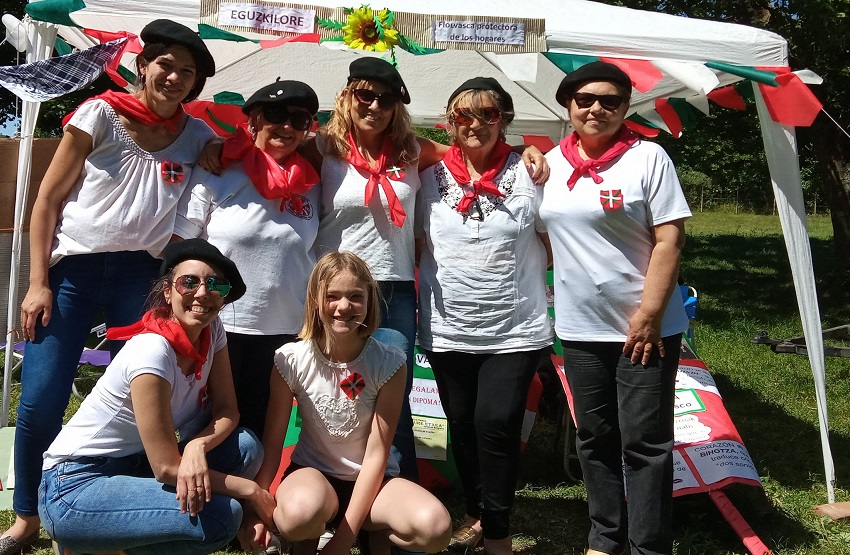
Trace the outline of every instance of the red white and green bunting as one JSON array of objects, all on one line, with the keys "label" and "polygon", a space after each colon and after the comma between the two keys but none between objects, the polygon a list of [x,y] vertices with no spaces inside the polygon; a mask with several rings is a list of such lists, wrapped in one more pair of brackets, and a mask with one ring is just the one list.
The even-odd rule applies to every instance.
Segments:
[{"label": "red white and green bunting", "polygon": [[[398,47],[414,54],[426,54],[442,51],[421,46],[400,32],[396,25],[396,14],[387,8],[375,9],[366,4],[356,8],[342,8],[346,21],[317,17],[314,25],[324,36],[317,32],[264,40],[250,39],[239,34],[204,24],[198,24],[201,38],[256,43],[262,48],[276,47],[292,42],[337,42],[354,49],[388,53],[391,62],[395,63],[394,48]],[[758,86],[770,114],[775,121],[790,126],[809,126],[823,107],[805,83],[787,67],[757,67],[736,65],[718,61],[710,61],[703,64],[709,69],[740,77],[740,83],[706,91],[706,98],[723,107],[743,110],[746,106],[745,97],[751,95],[751,86]],[[701,96],[699,102],[683,98],[667,98],[657,99],[651,112],[631,116],[627,124],[642,134],[653,133],[659,129],[667,130],[677,137],[694,121],[694,104],[701,107],[705,100]],[[664,74],[652,61],[622,58],[599,57],[547,52],[542,52],[544,56],[566,74],[592,61],[601,60],[615,64],[629,75],[636,90],[648,94],[662,79]],[[85,7],[83,0],[41,0],[27,4],[26,11],[34,19],[64,25],[79,27],[69,15]],[[102,44],[120,38],[126,38],[121,54],[140,52],[141,46],[137,37],[130,33],[82,29],[86,34]],[[126,86],[135,76],[119,64],[120,54],[107,65],[106,71],[119,85]],[[224,130],[233,122],[222,120],[225,126],[213,125]]]},{"label": "red white and green bunting", "polygon": [[[751,86],[758,86],[773,120],[791,126],[810,126],[823,106],[804,82],[787,67],[762,67],[742,66],[714,61],[703,64],[709,68],[743,78],[740,82],[715,89],[707,93],[707,98],[722,107],[741,110],[746,109],[745,98],[753,98]],[[662,73],[650,61],[586,56],[548,52],[543,55],[566,74],[588,63],[600,60],[615,64],[629,75],[635,89],[642,93],[648,92],[662,79]],[[688,99],[680,98],[656,99],[654,114],[643,114],[639,117],[630,116],[628,124],[635,131],[641,133],[662,127],[677,137],[693,122],[693,109]],[[656,119],[660,119],[663,125],[652,123]]]}]

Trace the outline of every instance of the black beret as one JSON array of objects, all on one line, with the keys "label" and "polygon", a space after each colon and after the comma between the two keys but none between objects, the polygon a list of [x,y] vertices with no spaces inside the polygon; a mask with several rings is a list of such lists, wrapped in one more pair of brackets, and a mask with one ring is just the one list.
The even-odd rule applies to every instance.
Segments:
[{"label": "black beret", "polygon": [[488,90],[494,92],[501,97],[503,106],[506,112],[514,112],[514,107],[512,98],[496,79],[488,77],[475,77],[468,80],[458,87],[450,96],[448,100],[448,105],[462,92],[469,90]]},{"label": "black beret", "polygon": [[555,95],[558,103],[566,107],[567,101],[578,88],[584,83],[596,81],[604,81],[611,82],[630,92],[632,87],[631,79],[626,73],[617,66],[613,64],[600,61],[595,61],[582,66],[566,75],[561,82]]},{"label": "black beret", "polygon": [[388,86],[391,92],[398,94],[403,104],[409,104],[411,100],[407,89],[400,74],[394,66],[385,60],[378,58],[365,56],[356,59],[349,65],[349,71],[348,84],[355,80],[373,80],[381,82]]},{"label": "black beret", "polygon": [[249,115],[252,108],[259,104],[274,104],[279,103],[286,106],[297,106],[305,109],[314,115],[319,111],[319,100],[314,90],[308,85],[300,81],[288,80],[279,80],[257,90],[245,103],[242,108],[243,113]]},{"label": "black beret", "polygon": [[231,284],[231,290],[225,300],[229,303],[237,300],[245,294],[246,286],[235,263],[221,253],[219,249],[202,238],[192,238],[184,240],[171,242],[164,249],[162,253],[163,260],[160,271],[162,277],[167,276],[178,263],[188,260],[200,260],[214,267],[217,271],[221,271]]},{"label": "black beret", "polygon": [[151,22],[143,28],[139,36],[145,44],[159,43],[168,46],[176,44],[184,47],[189,50],[193,57],[197,71],[206,77],[212,77],[215,73],[215,61],[203,41],[196,32],[181,24],[165,19],[159,19]]}]

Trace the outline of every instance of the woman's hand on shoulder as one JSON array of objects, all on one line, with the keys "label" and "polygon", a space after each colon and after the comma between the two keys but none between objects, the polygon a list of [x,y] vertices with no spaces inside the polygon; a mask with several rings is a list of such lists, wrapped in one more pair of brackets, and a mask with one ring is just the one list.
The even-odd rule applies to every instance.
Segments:
[{"label": "woman's hand on shoulder", "polygon": [[544,185],[549,178],[550,170],[548,163],[543,153],[535,145],[529,145],[522,152],[522,158],[527,170],[533,181],[536,185]]},{"label": "woman's hand on shoulder", "polygon": [[448,146],[423,137],[417,136],[416,139],[420,149],[418,165],[418,171],[420,172],[442,160],[448,151],[450,147]]},{"label": "woman's hand on shoulder", "polygon": [[221,153],[223,149],[224,137],[214,137],[207,142],[200,153],[198,160],[198,164],[207,171],[215,175],[220,175],[222,168],[220,158]]},{"label": "woman's hand on shoulder", "polygon": [[181,509],[184,513],[188,510],[191,516],[194,516],[203,509],[204,503],[210,501],[212,492],[205,448],[202,442],[190,441],[186,445],[178,468],[176,490]]},{"label": "woman's hand on shoulder", "polygon": [[35,329],[38,318],[40,314],[42,326],[47,326],[51,318],[52,306],[52,290],[45,284],[39,284],[31,283],[21,306],[21,310],[22,332],[24,340],[35,340]]},{"label": "woman's hand on shoulder", "polygon": [[314,167],[315,171],[321,175],[321,171],[323,160],[323,155],[319,152],[315,137],[311,137],[302,142],[299,146],[298,149],[299,154],[303,157]]}]

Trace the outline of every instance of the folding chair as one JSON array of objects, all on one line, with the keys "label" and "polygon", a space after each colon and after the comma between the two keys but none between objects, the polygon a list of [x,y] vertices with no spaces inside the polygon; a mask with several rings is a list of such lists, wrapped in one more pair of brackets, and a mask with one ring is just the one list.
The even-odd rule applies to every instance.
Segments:
[{"label": "folding chair", "polygon": [[[13,351],[13,359],[15,362],[11,370],[13,375],[16,373],[21,366],[23,361],[23,354],[25,342],[19,342],[12,345]],[[6,343],[0,343],[0,352],[5,351],[6,347]],[[5,352],[2,357],[5,361]]]},{"label": "folding chair", "polygon": [[[78,367],[88,364],[97,367],[103,367],[108,366],[111,361],[111,354],[109,350],[103,350],[102,348],[107,341],[106,334],[106,324],[101,324],[91,329],[90,333],[94,335],[98,341],[94,348],[85,347],[81,355],[78,363]],[[20,369],[22,365],[26,350],[26,342],[23,341],[13,344],[13,356],[16,362],[12,368],[12,377],[20,380]],[[77,380],[82,379],[78,376],[75,380],[72,386],[72,390],[73,394],[79,397],[85,397],[78,391],[77,384]],[[6,347],[6,343],[0,343],[0,351]]]}]

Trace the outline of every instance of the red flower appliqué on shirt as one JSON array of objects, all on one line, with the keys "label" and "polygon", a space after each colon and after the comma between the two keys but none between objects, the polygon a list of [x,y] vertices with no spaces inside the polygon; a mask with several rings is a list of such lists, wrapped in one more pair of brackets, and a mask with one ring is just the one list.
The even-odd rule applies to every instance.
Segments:
[{"label": "red flower appliqu\u00e9 on shirt", "polygon": [[161,165],[161,175],[164,182],[172,184],[179,184],[184,178],[184,172],[181,164],[165,161]]},{"label": "red flower appliqu\u00e9 on shirt", "polygon": [[357,373],[352,373],[340,383],[340,387],[349,399],[355,399],[358,394],[365,388],[365,381],[361,374]]},{"label": "red flower appliqu\u00e9 on shirt", "polygon": [[313,215],[313,207],[307,197],[299,194],[292,194],[290,198],[284,202],[286,210],[291,214],[301,219],[310,220]]},{"label": "red flower appliqu\u00e9 on shirt", "polygon": [[605,211],[610,211],[622,209],[623,205],[623,199],[622,190],[618,189],[616,190],[600,190],[600,203]]}]

